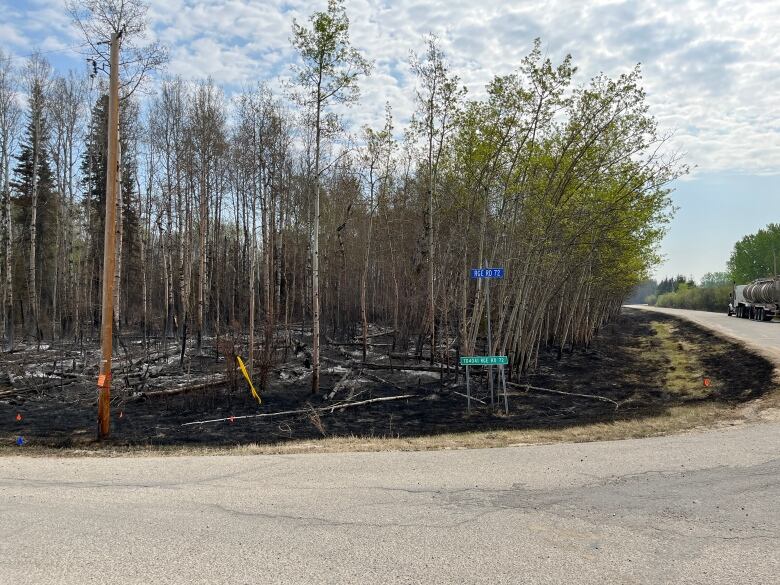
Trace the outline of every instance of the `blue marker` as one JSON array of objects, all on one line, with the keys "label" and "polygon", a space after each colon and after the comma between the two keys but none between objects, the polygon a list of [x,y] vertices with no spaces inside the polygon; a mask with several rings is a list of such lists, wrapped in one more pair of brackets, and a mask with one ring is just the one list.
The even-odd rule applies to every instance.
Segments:
[{"label": "blue marker", "polygon": [[19,436],[16,441],[16,443],[19,447],[20,446],[24,445],[25,441],[24,441],[23,437]]}]

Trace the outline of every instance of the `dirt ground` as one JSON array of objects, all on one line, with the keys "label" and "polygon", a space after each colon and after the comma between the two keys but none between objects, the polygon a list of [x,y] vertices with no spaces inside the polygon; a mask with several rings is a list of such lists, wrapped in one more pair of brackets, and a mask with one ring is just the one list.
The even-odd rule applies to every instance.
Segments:
[{"label": "dirt ground", "polygon": [[[773,390],[772,367],[766,360],[693,325],[661,314],[628,310],[601,331],[590,349],[558,355],[557,348],[545,348],[540,355],[538,369],[509,388],[509,416],[491,405],[485,377],[472,368],[472,412],[467,414],[464,380],[455,383],[453,376],[440,382],[438,373],[402,370],[364,370],[344,368],[350,355],[359,361],[357,348],[325,346],[322,381],[325,392],[312,397],[305,353],[271,372],[269,390],[263,394],[261,406],[252,398],[244,381],[234,390],[223,384],[183,394],[163,397],[151,393],[131,399],[129,390],[116,392],[112,401],[112,436],[108,445],[215,445],[267,444],[325,437],[410,437],[469,431],[560,429],[593,423],[635,420],[660,416],[677,406],[703,403],[735,406]],[[53,348],[33,348],[0,357],[0,376],[19,371],[21,362],[51,363],[50,373],[38,372],[43,389],[14,394],[11,385],[0,386],[0,444],[14,445],[22,438],[21,448],[34,445],[66,447],[92,444],[96,430],[96,389],[84,384],[67,383],[66,372],[56,376],[58,355],[63,373],[71,358]],[[189,358],[188,376],[225,372],[225,364],[213,352]],[[334,404],[410,394],[410,398],[330,410]],[[368,361],[376,364],[390,363],[385,348],[375,348]],[[160,369],[178,370],[178,358],[171,356]],[[241,416],[305,410],[282,416],[247,418]],[[183,424],[231,417],[236,418],[200,424]],[[331,398],[326,397],[334,387],[340,390]]]}]

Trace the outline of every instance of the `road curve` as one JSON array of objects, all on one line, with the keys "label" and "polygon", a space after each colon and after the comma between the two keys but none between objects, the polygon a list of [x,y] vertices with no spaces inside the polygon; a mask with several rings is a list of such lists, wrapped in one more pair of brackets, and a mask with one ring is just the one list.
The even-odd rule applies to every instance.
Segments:
[{"label": "road curve", "polygon": [[780,371],[780,321],[761,322],[729,316],[725,312],[721,313],[656,307],[645,305],[626,305],[627,308],[658,312],[686,319],[702,327],[710,330],[726,338],[739,342],[768,359],[775,365],[776,377]]}]

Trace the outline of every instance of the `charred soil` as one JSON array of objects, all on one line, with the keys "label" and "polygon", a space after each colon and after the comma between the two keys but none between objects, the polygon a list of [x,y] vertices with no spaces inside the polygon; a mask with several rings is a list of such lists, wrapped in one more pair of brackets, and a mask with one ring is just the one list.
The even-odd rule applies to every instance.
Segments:
[{"label": "charred soil", "polygon": [[[235,384],[221,381],[229,359],[212,349],[198,354],[192,349],[182,371],[177,355],[156,355],[154,365],[144,359],[128,357],[124,370],[113,375],[126,386],[115,391],[112,406],[112,436],[107,445],[215,445],[267,444],[325,437],[411,437],[473,431],[556,429],[662,416],[676,406],[707,403],[733,407],[774,390],[771,364],[738,345],[673,317],[628,309],[601,330],[590,348],[572,350],[550,347],[541,349],[536,370],[509,386],[509,415],[503,414],[503,396],[493,409],[484,373],[472,368],[472,410],[467,414],[464,379],[455,380],[455,370],[431,372],[420,369],[426,363],[389,356],[378,335],[367,360],[377,368],[362,368],[359,346],[325,344],[321,394],[310,394],[310,370],[305,348],[269,370],[268,387],[259,406],[242,379]],[[94,445],[96,389],[81,378],[91,374],[86,357],[79,364],[79,351],[53,347],[29,348],[0,357],[0,370],[9,380],[0,389],[0,442],[11,446],[21,438],[26,445],[65,447]],[[194,390],[165,396],[166,380],[187,379]],[[355,402],[402,395],[413,397],[349,406]],[[297,410],[287,415],[247,418],[241,417]]]}]

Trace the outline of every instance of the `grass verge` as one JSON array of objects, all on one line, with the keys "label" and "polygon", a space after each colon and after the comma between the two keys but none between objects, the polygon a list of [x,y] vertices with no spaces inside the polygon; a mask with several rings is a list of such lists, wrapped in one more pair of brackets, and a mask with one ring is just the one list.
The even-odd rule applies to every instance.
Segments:
[{"label": "grass verge", "polygon": [[0,456],[34,456],[83,457],[221,455],[289,454],[312,453],[407,451],[489,448],[564,442],[585,442],[639,438],[665,435],[709,427],[716,423],[737,425],[747,420],[739,407],[703,403],[673,407],[661,416],[569,427],[561,429],[542,429],[469,432],[405,438],[395,437],[334,437],[305,441],[296,441],[273,444],[251,444],[232,446],[147,445],[117,446],[86,443],[80,448],[58,448],[32,445],[21,448],[6,445],[0,446]]}]

